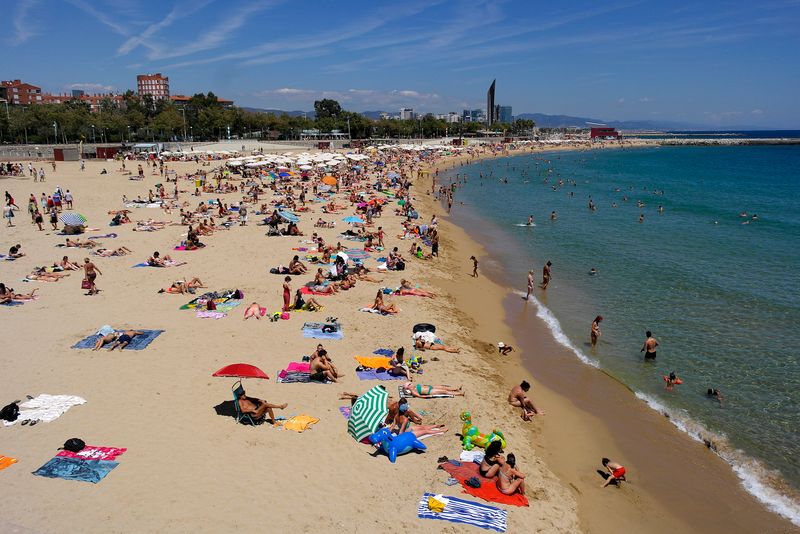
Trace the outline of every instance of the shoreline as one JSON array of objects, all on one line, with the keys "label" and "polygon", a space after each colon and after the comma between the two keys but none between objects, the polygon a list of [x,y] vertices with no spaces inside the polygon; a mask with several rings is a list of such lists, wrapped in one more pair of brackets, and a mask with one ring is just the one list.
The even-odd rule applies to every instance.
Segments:
[{"label": "shoreline", "polygon": [[[674,427],[672,423],[637,397],[632,389],[604,371],[581,362],[574,353],[554,338],[553,333],[537,315],[536,306],[520,311],[520,299],[501,272],[491,269],[487,272],[495,285],[493,296],[503,300],[504,324],[513,327],[526,354],[536,353],[536,359],[515,352],[517,364],[543,381],[542,397],[574,406],[582,414],[572,419],[593,431],[582,433],[585,439],[597,441],[596,434],[599,430],[605,431],[618,454],[635,459],[635,465],[649,472],[646,484],[643,472],[637,475],[636,493],[652,489],[650,506],[655,506],[675,520],[684,522],[687,529],[712,530],[726,524],[735,531],[749,525],[760,531],[784,532],[794,528],[789,521],[768,508],[745,489],[729,463],[718,455],[712,453],[690,436]],[[582,480],[586,472],[575,468],[576,455],[563,452],[569,449],[566,431],[549,429],[549,410],[541,436],[548,446],[537,447],[548,461],[548,466],[578,494],[580,522],[592,531],[603,528],[602,519],[595,523],[611,503],[600,506],[590,497],[584,498],[572,480]],[[484,244],[494,242],[484,234],[478,237],[474,223],[478,216],[472,213],[472,220],[467,220],[462,210],[444,220],[459,227],[484,250]],[[635,454],[644,440],[630,435],[635,425],[646,425],[649,432],[655,432],[661,439],[649,444],[647,454]],[[678,467],[688,457],[694,466],[688,491],[681,485],[665,483],[673,479]],[[566,377],[579,375],[592,395],[575,395],[574,386]],[[641,517],[642,522],[637,528],[654,527],[647,517]],[[456,164],[442,170],[441,176],[457,172]],[[616,414],[611,422],[601,420],[612,411]],[[712,503],[711,511],[695,503]],[[597,450],[594,456],[611,454]],[[595,496],[603,502],[605,495]],[[653,146],[643,142],[640,146]]]}]

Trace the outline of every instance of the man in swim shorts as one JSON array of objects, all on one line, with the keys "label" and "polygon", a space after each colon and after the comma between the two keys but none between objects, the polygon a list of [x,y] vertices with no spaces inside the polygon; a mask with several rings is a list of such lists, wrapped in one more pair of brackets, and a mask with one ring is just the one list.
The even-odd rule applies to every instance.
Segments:
[{"label": "man in swim shorts", "polygon": [[603,465],[609,473],[609,475],[602,486],[604,488],[613,483],[618,486],[620,482],[626,480],[626,471],[625,467],[618,463],[612,461],[607,458],[603,458],[602,461]]},{"label": "man in swim shorts", "polygon": [[646,331],[646,340],[640,352],[645,352],[644,356],[646,360],[656,358],[656,348],[659,344],[655,338],[653,337],[651,331]]},{"label": "man in swim shorts", "polygon": [[551,280],[551,268],[552,264],[551,261],[547,261],[543,268],[543,277],[540,286],[541,289],[546,290]]},{"label": "man in swim shorts", "polygon": [[128,346],[134,337],[138,335],[142,335],[145,333],[142,331],[128,330],[122,333],[117,338],[111,345],[108,350],[111,351],[118,347],[121,350]]}]

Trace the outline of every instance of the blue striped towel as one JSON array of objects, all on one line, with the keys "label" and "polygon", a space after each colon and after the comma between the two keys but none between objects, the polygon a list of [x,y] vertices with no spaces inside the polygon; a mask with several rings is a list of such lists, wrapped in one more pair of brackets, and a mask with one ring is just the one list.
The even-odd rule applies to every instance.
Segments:
[{"label": "blue striped towel", "polygon": [[418,512],[418,518],[442,520],[457,523],[469,524],[481,528],[505,533],[507,526],[507,512],[498,508],[456,498],[449,496],[445,496],[449,501],[442,513],[432,512],[428,507],[428,498],[435,495],[431,493],[424,493],[419,503]]}]

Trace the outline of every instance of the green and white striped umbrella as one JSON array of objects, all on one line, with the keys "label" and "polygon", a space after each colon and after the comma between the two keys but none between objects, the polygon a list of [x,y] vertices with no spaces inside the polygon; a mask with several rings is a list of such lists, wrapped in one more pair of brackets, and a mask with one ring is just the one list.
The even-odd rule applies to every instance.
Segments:
[{"label": "green and white striped umbrella", "polygon": [[348,432],[356,441],[360,441],[371,434],[375,432],[388,413],[387,403],[388,397],[388,393],[383,386],[377,385],[369,390],[358,398],[352,407],[348,421]]}]

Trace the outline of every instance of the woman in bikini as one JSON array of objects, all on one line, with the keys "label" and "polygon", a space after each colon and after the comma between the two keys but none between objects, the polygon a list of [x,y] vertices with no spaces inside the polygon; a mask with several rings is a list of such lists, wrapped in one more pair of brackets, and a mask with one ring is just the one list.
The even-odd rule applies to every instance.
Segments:
[{"label": "woman in bikini", "polygon": [[320,311],[323,307],[320,303],[313,298],[314,297],[309,296],[307,300],[304,297],[301,290],[299,288],[295,293],[295,297],[294,302],[291,309],[295,310]]},{"label": "woman in bikini", "polygon": [[433,298],[436,296],[434,293],[413,287],[410,282],[402,278],[400,287],[398,293],[401,295],[412,295],[424,297]]},{"label": "woman in bikini", "polygon": [[383,291],[378,289],[372,308],[384,314],[396,314],[401,311],[393,304],[385,305],[383,298]]},{"label": "woman in bikini", "polygon": [[464,396],[465,394],[461,387],[455,388],[445,385],[436,385],[412,384],[412,382],[406,382],[403,387],[405,394],[420,398],[432,398],[439,395],[458,396]]},{"label": "woman in bikini", "polygon": [[406,413],[408,410],[408,403],[399,405],[398,413],[391,426],[392,432],[398,435],[408,431],[412,432],[418,438],[442,435],[449,431],[445,425],[421,425],[411,426],[411,422]]},{"label": "woman in bikini", "polygon": [[505,463],[503,463],[497,473],[498,477],[496,482],[498,490],[505,495],[511,495],[517,492],[524,496],[525,488],[524,481],[525,475],[515,468],[516,460],[514,454],[508,454]]},{"label": "woman in bikini", "polygon": [[188,281],[179,280],[172,283],[168,288],[159,290],[159,293],[181,294],[192,293],[194,288],[204,288],[206,287],[199,278],[195,277]]},{"label": "woman in bikini", "polygon": [[489,444],[486,448],[484,457],[479,468],[480,475],[490,479],[496,477],[504,460],[504,459],[501,453],[501,442],[496,440],[489,443]]}]

